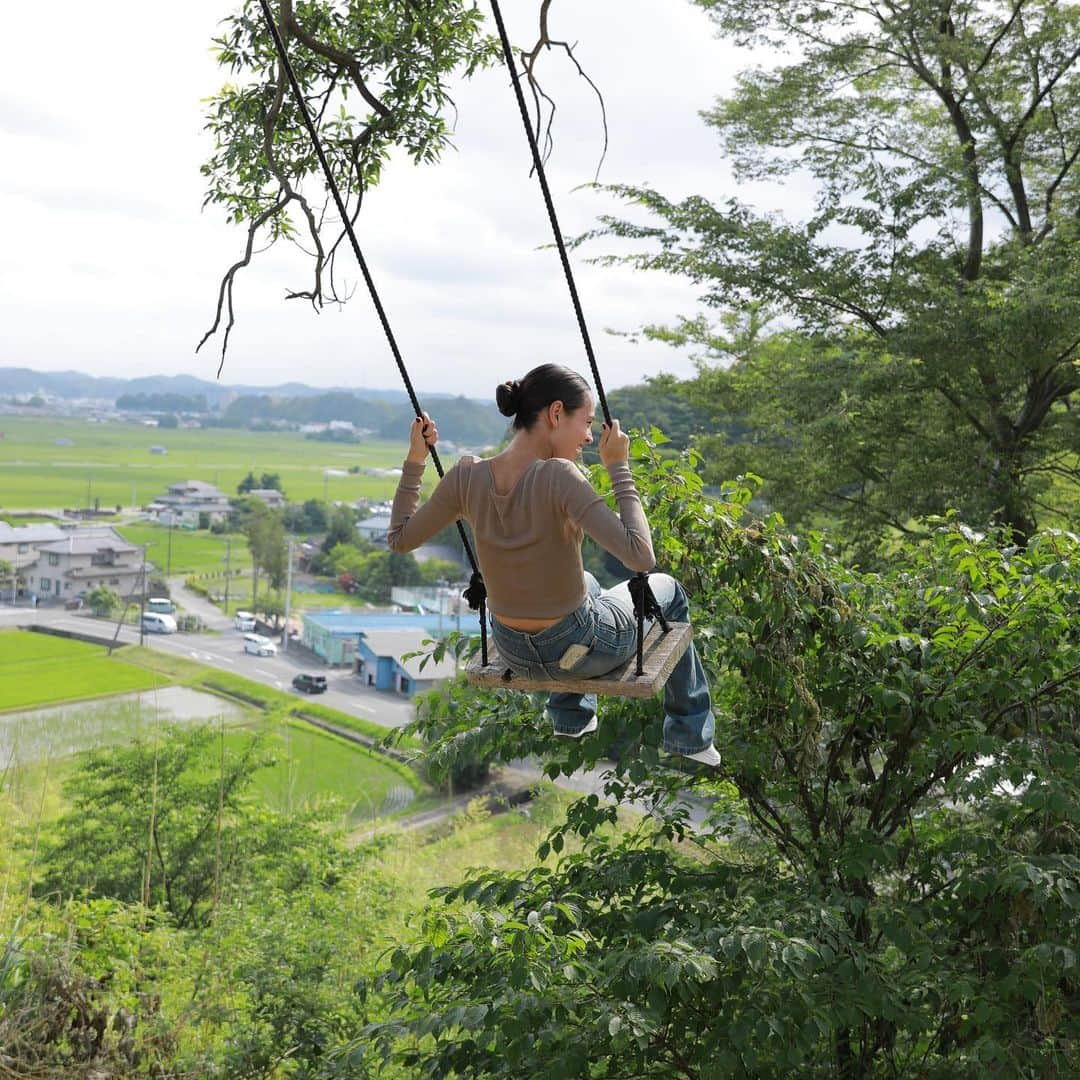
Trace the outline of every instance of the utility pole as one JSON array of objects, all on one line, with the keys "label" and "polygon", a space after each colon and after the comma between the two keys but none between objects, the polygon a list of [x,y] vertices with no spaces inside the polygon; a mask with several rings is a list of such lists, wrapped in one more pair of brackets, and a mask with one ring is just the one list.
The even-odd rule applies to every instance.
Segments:
[{"label": "utility pole", "polygon": [[168,538],[167,561],[166,580],[171,576],[171,554],[172,538],[175,514],[171,512],[169,517]]},{"label": "utility pole", "polygon": [[286,593],[284,607],[284,628],[282,638],[282,652],[287,653],[289,629],[289,620],[291,609],[291,599],[293,568],[293,539],[290,535],[288,539]]},{"label": "utility pole", "polygon": [[228,615],[229,595],[229,590],[231,574],[231,537],[226,536],[226,574],[224,600],[224,606],[225,614]]},{"label": "utility pole", "polygon": [[139,629],[139,643],[142,647],[145,642],[145,634],[144,621],[146,590],[146,554],[149,543],[142,545],[142,560],[140,602]]}]

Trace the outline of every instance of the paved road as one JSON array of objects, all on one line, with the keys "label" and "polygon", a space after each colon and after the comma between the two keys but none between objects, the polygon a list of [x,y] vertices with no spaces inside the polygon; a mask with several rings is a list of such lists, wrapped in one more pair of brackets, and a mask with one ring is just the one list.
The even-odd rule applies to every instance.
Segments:
[{"label": "paved road", "polygon": [[[230,629],[218,634],[147,634],[144,641],[149,647],[191,659],[291,693],[291,679],[301,671],[313,671],[327,675],[328,691],[314,700],[387,728],[401,727],[413,717],[413,706],[410,701],[366,686],[346,669],[333,669],[305,662],[299,656],[288,652],[272,657],[258,657],[244,652],[241,633]],[[115,622],[57,608],[23,609],[0,607],[0,626],[39,624],[54,626],[76,632],[112,638]],[[120,641],[138,643],[138,630],[124,625],[120,632]]]}]

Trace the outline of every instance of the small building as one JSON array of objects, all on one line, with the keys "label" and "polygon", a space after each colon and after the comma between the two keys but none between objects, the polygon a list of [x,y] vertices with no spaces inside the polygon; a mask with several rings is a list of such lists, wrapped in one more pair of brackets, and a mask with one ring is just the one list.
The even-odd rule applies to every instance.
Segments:
[{"label": "small building", "polygon": [[67,530],[53,524],[36,524],[14,527],[0,521],[0,562],[6,563],[11,569],[11,576],[0,582],[0,596],[6,600],[25,593],[26,576],[39,559],[38,546],[62,540],[67,534]]},{"label": "small building", "polygon": [[433,638],[457,630],[470,635],[477,635],[481,632],[477,612],[469,611],[461,615],[447,616],[436,614],[369,612],[353,610],[306,612],[302,614],[302,644],[330,666],[354,666],[358,653],[360,635],[393,631],[414,633],[417,643],[425,637]]},{"label": "small building", "polygon": [[389,515],[378,514],[365,519],[357,523],[356,530],[362,538],[376,545],[386,545],[391,520]]},{"label": "small building", "polygon": [[258,499],[270,508],[280,508],[284,507],[286,502],[284,494],[280,491],[275,489],[252,489],[247,494]]},{"label": "small building", "polygon": [[355,657],[355,668],[357,676],[376,689],[410,696],[431,689],[436,683],[455,676],[458,669],[456,659],[451,654],[438,663],[429,658],[425,665],[423,656],[404,658],[410,653],[430,651],[431,646],[422,644],[432,634],[423,630],[375,630],[360,632]]},{"label": "small building", "polygon": [[167,493],[158,497],[147,508],[148,514],[164,524],[199,526],[201,516],[205,515],[211,524],[225,520],[230,510],[229,498],[214,485],[199,480],[189,480],[170,485]]},{"label": "small building", "polygon": [[302,644],[330,666],[353,665],[359,628],[356,612],[347,612],[326,611],[302,614]]},{"label": "small building", "polygon": [[167,449],[164,445],[156,444],[150,447],[150,453],[156,455],[167,455]]}]

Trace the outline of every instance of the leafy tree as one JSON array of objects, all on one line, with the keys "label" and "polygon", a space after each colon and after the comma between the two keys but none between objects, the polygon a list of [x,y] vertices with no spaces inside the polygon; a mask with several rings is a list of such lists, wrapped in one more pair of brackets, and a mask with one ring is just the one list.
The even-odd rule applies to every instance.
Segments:
[{"label": "leafy tree", "polygon": [[282,513],[270,510],[256,499],[243,530],[247,538],[253,566],[253,597],[257,597],[260,571],[266,574],[271,589],[280,590],[286,581],[288,552]]},{"label": "leafy tree", "polygon": [[280,474],[276,472],[272,473],[265,472],[261,474],[258,486],[259,490],[274,490],[282,492],[283,490]]},{"label": "leafy tree", "polygon": [[[669,450],[681,450],[687,448],[695,437],[715,431],[715,414],[702,408],[701,403],[685,392],[679,380],[669,375],[658,375],[647,379],[640,385],[622,387],[611,390],[607,396],[612,414],[618,417],[624,430],[636,429],[646,431],[654,427],[662,430],[670,441]],[[594,443],[586,460],[600,461]]]},{"label": "leafy tree", "polygon": [[285,611],[284,602],[281,597],[265,594],[257,603],[258,609],[265,618],[273,620],[273,629],[275,633],[280,631]]},{"label": "leafy tree", "polygon": [[158,427],[162,429],[177,429],[179,426],[179,420],[175,414],[170,413],[162,416],[158,419]]},{"label": "leafy tree", "polygon": [[[774,369],[761,359],[745,383],[734,377],[735,414],[744,413],[752,427],[771,412],[820,463],[837,466],[832,476],[812,476],[806,486],[832,513],[903,524],[912,514],[913,476],[937,512],[955,505],[972,522],[1001,522],[1023,539],[1033,534],[1049,480],[1058,473],[1077,479],[1077,411],[1069,407],[1080,384],[1080,190],[1077,173],[1080,103],[1076,42],[1080,35],[1080,8],[1045,0],[1013,4],[927,0],[853,6],[804,0],[698,0],[723,36],[774,47],[775,64],[742,72],[735,92],[705,115],[720,135],[738,179],[783,182],[801,168],[817,183],[817,205],[806,222],[761,214],[736,198],[718,206],[697,195],[675,203],[650,188],[624,186],[614,189],[655,216],[645,225],[606,218],[603,232],[650,241],[633,263],[685,276],[700,285],[706,306],[739,312],[761,302],[792,321],[807,338],[781,340],[784,362]],[[733,358],[729,333],[693,319],[674,330],[681,340],[703,345],[706,382],[721,381],[713,365]],[[811,390],[818,417],[799,407],[793,384]]]},{"label": "leafy tree", "polygon": [[95,616],[107,617],[113,614],[122,603],[121,597],[114,591],[103,585],[99,585],[87,593],[86,602]]},{"label": "leafy tree", "polygon": [[325,504],[316,499],[308,499],[300,506],[291,503],[285,510],[285,526],[291,533],[307,533],[324,532],[328,526],[326,508]]},{"label": "leafy tree", "polygon": [[[395,949],[377,980],[362,985],[374,1017],[354,1051],[423,1075],[697,1077],[701,1076],[1068,1075],[1080,1067],[1076,919],[1080,904],[1078,718],[1080,714],[1080,639],[1073,614],[1080,591],[1080,544],[1068,533],[1040,533],[1021,551],[948,518],[934,522],[932,537],[886,574],[863,574],[841,564],[820,536],[793,537],[776,515],[757,522],[746,515],[752,490],[732,486],[724,503],[707,503],[692,463],[662,458],[637,443],[637,474],[661,556],[692,592],[696,642],[712,679],[722,769],[696,781],[716,802],[693,826],[682,792],[689,780],[659,755],[660,713],[655,702],[613,701],[591,740],[554,740],[534,697],[458,690],[457,707],[418,716],[437,740],[436,754],[514,759],[538,753],[552,778],[601,764],[608,748],[636,743],[605,775],[606,804],[593,793],[578,800],[538,850],[541,863],[524,873],[479,872],[463,885],[439,890],[417,943]],[[638,827],[613,835],[609,827],[627,802],[650,809]]]},{"label": "leafy tree", "polygon": [[335,576],[348,578],[353,587],[350,591],[355,591],[376,602],[388,602],[394,585],[417,585],[423,581],[420,565],[411,553],[402,555],[383,549],[374,549],[363,551],[351,545],[344,544],[334,547],[329,556]]},{"label": "leafy tree", "polygon": [[267,762],[256,739],[247,740],[239,751],[228,750],[215,730],[201,727],[176,727],[161,738],[92,751],[63,787],[68,807],[51,828],[39,858],[38,895],[99,896],[166,909],[178,927],[205,925],[223,885],[269,841],[261,835],[260,813],[244,803],[243,794],[257,768]]},{"label": "leafy tree", "polygon": [[257,479],[253,471],[250,470],[237,486],[237,493],[244,496],[254,490],[272,490],[283,491],[281,478],[279,473],[272,473],[264,472]]},{"label": "leafy tree", "polygon": [[[392,148],[400,148],[415,162],[434,161],[449,141],[450,79],[460,71],[470,74],[496,56],[497,44],[483,33],[482,11],[466,0],[441,0],[420,6],[409,0],[322,0],[301,6],[285,0],[274,11],[310,108],[321,118],[326,150],[351,216],[358,212],[363,190],[376,183]],[[233,283],[237,272],[249,263],[257,237],[261,245],[287,239],[315,251],[314,275],[308,286],[290,293],[318,305],[338,301],[332,265],[340,245],[320,232],[320,207],[324,201],[322,177],[256,1],[245,0],[238,11],[224,19],[222,33],[215,41],[219,62],[235,78],[209,103],[206,126],[215,138],[214,152],[202,170],[208,184],[206,201],[222,208],[231,221],[247,226],[247,252],[223,277],[214,321],[200,345],[218,330],[227,312],[223,349],[233,322]]]},{"label": "leafy tree", "polygon": [[346,574],[353,578],[363,572],[367,559],[371,552],[362,550],[353,544],[341,543],[334,546],[328,553],[327,559],[333,573],[338,576]]},{"label": "leafy tree", "polygon": [[461,581],[467,574],[460,564],[446,560],[435,558],[430,558],[419,564],[420,583],[427,585],[437,585],[443,582],[453,583]]},{"label": "leafy tree", "polygon": [[337,545],[356,545],[358,538],[356,530],[356,512],[348,506],[337,506],[332,509],[329,515],[327,533],[322,544],[322,550],[327,553],[331,552]]}]

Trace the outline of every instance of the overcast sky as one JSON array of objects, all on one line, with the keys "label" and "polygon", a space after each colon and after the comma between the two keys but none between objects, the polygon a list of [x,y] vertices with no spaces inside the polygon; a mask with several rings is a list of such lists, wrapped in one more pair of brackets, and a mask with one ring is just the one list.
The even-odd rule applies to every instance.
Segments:
[{"label": "overcast sky", "polygon": [[[212,148],[202,128],[202,101],[225,81],[209,48],[218,21],[234,5],[204,0],[165,5],[138,0],[117,0],[105,6],[57,0],[47,6],[10,4],[4,15],[7,47],[0,75],[0,212],[0,365],[130,377],[158,373],[215,377],[219,347],[193,348],[210,322],[221,272],[241,253],[245,235],[214,209],[200,210],[205,185],[198,169]],[[556,251],[540,249],[551,237],[506,73],[495,68],[458,87],[457,147],[436,167],[396,162],[365,203],[358,234],[421,399],[425,389],[490,398],[495,384],[550,359],[588,372]],[[672,197],[699,193],[718,200],[736,193],[713,132],[698,118],[749,59],[713,37],[707,17],[685,0],[555,0],[552,32],[579,42],[578,55],[606,96],[611,143],[601,181],[650,183]],[[398,387],[398,375],[365,294],[317,316],[303,301],[284,301],[284,292],[308,283],[307,262],[295,249],[281,247],[263,256],[237,280],[238,321],[221,381],[267,385],[295,379],[319,386]],[[589,267],[579,251],[573,259],[604,382],[613,389],[664,370],[685,376],[694,370],[688,356],[659,345],[632,343],[606,334],[694,312],[694,290],[685,283],[623,269]],[[601,145],[600,113],[587,87],[552,53],[544,70],[560,108],[549,178],[565,233],[581,232],[617,203],[594,192],[573,190],[591,179]],[[533,39],[538,0],[503,0],[511,37],[520,44]],[[350,257],[345,276],[357,279]],[[600,241],[592,253],[614,250]]]}]

